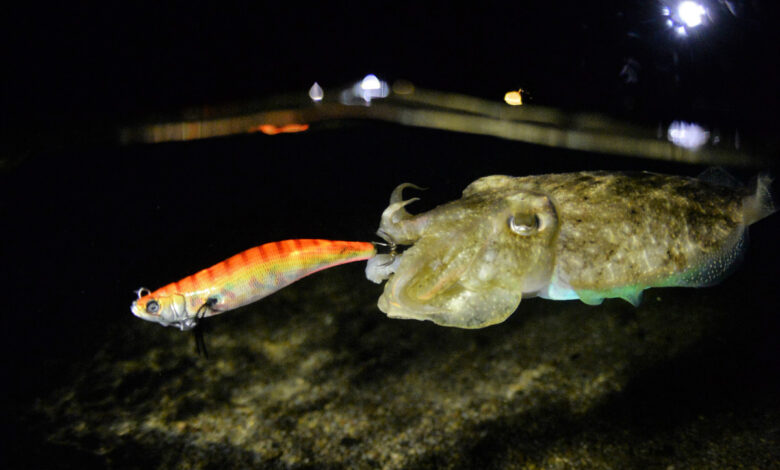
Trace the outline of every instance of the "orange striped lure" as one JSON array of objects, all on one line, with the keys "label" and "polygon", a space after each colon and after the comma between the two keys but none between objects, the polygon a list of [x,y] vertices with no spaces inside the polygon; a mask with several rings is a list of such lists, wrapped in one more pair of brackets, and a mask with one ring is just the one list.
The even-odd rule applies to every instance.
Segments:
[{"label": "orange striped lure", "polygon": [[186,330],[194,328],[201,319],[235,309],[263,298],[310,274],[338,265],[372,258],[376,253],[374,244],[367,242],[337,241],[314,239],[294,239],[264,244],[239,253],[217,264],[154,291],[144,288],[137,290],[138,299],[132,303],[131,310],[134,315],[145,320]]}]

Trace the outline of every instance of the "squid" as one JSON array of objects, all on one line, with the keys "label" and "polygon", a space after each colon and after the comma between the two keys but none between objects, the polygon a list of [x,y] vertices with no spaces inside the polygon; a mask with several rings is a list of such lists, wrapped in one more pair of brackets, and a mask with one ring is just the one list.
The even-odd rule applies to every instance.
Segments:
[{"label": "squid", "polygon": [[481,328],[500,323],[517,310],[523,298],[539,297],[552,300],[576,300],[596,306],[608,298],[621,298],[637,306],[645,289],[663,287],[703,287],[717,284],[735,269],[747,249],[747,227],[776,212],[769,189],[771,177],[760,173],[749,186],[741,186],[721,170],[714,169],[692,178],[644,172],[584,172],[516,177],[497,175],[483,177],[466,186],[461,198],[413,216],[405,208],[419,198],[403,199],[404,189],[423,189],[405,182],[391,193],[389,206],[383,211],[377,233],[390,246],[390,253],[377,254],[377,242],[298,239],[269,243],[241,252],[211,267],[155,290],[139,289],[130,311],[141,319],[185,330],[194,329],[202,319],[236,309],[265,297],[310,274],[345,263],[367,260],[366,278],[376,283],[386,282],[376,305],[391,318],[427,320],[446,327]]},{"label": "squid", "polygon": [[413,216],[405,208],[418,198],[403,199],[404,190],[416,186],[403,183],[392,192],[389,205],[382,214],[377,235],[405,251],[377,255],[368,260],[365,277],[376,283],[386,282],[377,307],[391,318],[427,320],[443,326],[478,329],[501,322],[517,310],[522,298],[539,297],[552,300],[577,300],[595,306],[607,298],[621,298],[636,306],[647,288],[680,286],[701,287],[717,284],[735,268],[745,251],[748,226],[775,212],[769,190],[770,177],[759,174],[747,188],[735,183],[724,171],[713,169],[694,179],[646,172],[627,173],[599,171],[517,177],[494,175],[477,179],[464,190],[461,198]]}]

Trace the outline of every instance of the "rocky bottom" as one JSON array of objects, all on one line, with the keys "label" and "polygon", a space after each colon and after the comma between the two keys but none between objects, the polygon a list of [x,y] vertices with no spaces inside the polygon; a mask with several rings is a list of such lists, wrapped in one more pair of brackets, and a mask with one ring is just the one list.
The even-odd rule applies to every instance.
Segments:
[{"label": "rocky bottom", "polygon": [[[246,308],[210,319],[206,338],[211,358],[196,357],[191,335],[134,319],[129,312],[113,325],[92,359],[72,365],[64,385],[39,399],[22,421],[28,440],[46,441],[32,450],[16,448],[30,467],[185,468],[666,468],[780,468],[780,389],[776,375],[776,344],[761,331],[762,305],[736,296],[742,279],[710,289],[664,289],[647,291],[639,309],[614,298],[595,308],[575,301],[524,300],[508,322],[481,330],[457,330],[422,322],[387,319],[375,306],[382,288],[364,280],[361,267],[353,265],[318,274]],[[768,286],[764,295],[778,300]]]}]

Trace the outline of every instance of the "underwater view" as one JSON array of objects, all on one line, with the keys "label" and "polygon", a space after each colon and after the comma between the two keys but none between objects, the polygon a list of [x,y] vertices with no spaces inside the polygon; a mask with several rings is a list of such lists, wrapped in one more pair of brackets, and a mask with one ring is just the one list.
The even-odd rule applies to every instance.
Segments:
[{"label": "underwater view", "polygon": [[3,330],[3,468],[158,469],[331,468],[438,469],[780,468],[780,276],[778,172],[778,7],[769,2],[668,0],[570,8],[559,5],[489,5],[473,10],[448,4],[304,10],[281,5],[183,10],[170,6],[21,11],[5,99],[0,177],[4,270],[9,298]]}]

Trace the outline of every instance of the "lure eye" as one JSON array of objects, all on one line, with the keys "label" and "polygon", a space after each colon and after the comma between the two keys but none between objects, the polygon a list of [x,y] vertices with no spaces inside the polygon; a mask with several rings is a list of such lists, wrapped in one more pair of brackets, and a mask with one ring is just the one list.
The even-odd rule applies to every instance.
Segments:
[{"label": "lure eye", "polygon": [[150,300],[146,305],[146,312],[150,314],[154,314],[158,312],[160,308],[160,307],[159,303],[155,300]]},{"label": "lure eye", "polygon": [[508,221],[509,228],[514,232],[522,236],[529,236],[536,232],[540,229],[540,222],[539,217],[535,214],[516,214],[509,217]]}]

